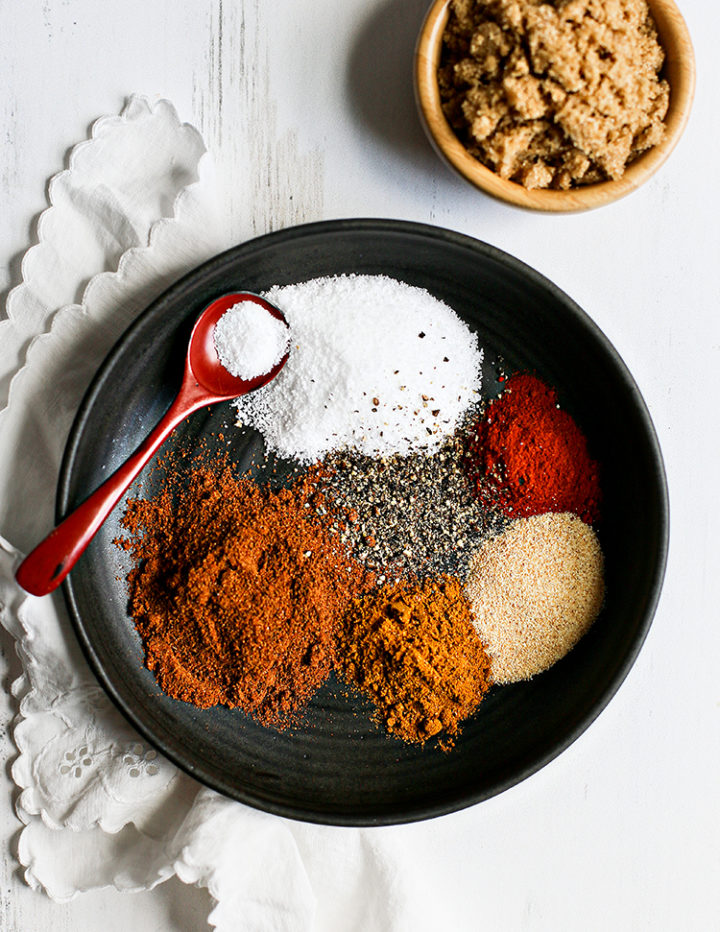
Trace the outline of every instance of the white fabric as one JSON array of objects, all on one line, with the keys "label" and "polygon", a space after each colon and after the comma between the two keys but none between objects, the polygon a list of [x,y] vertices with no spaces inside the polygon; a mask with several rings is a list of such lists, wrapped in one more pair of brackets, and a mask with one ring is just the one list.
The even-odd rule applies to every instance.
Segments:
[{"label": "white fabric", "polygon": [[[0,322],[0,530],[8,540],[0,539],[0,620],[14,638],[24,672],[12,687],[19,706],[13,734],[18,750],[11,774],[20,791],[16,810],[24,825],[17,850],[29,884],[62,901],[83,891],[113,883],[120,890],[148,889],[175,873],[185,881],[205,885],[219,902],[211,920],[218,928],[235,929],[237,916],[248,914],[247,929],[304,929],[313,913],[313,899],[294,842],[284,823],[205,791],[144,743],[113,707],[91,673],[70,629],[61,597],[25,597],[12,577],[21,556],[13,545],[26,550],[51,528],[59,463],[73,417],[89,381],[110,347],[139,311],[174,280],[225,246],[214,204],[205,147],[196,129],[180,123],[171,105],[132,98],[120,116],[101,119],[93,126],[92,138],[73,149],[69,169],[52,178],[49,189],[51,205],[38,224],[39,243],[27,252],[22,267],[23,281],[9,296],[6,319]],[[271,850],[279,854],[285,877],[275,870],[271,887],[261,885]],[[292,920],[278,922],[271,900],[276,879],[282,892],[278,909]],[[238,870],[258,882],[238,885]]]},{"label": "white fabric", "polygon": [[[408,859],[403,842],[418,829],[345,830],[295,823],[255,811],[202,788],[147,746],[111,705],[89,669],[70,628],[61,596],[27,597],[12,578],[21,556],[51,528],[59,463],[73,417],[84,390],[110,347],[137,313],[176,278],[225,246],[222,219],[214,209],[208,160],[199,133],[179,121],[171,105],[133,98],[120,116],[102,119],[93,127],[92,139],[74,148],[69,169],[52,179],[49,206],[38,225],[39,244],[28,251],[23,264],[23,282],[8,297],[8,319],[0,322],[0,533],[0,622],[14,637],[23,672],[12,687],[19,707],[13,732],[18,752],[11,771],[18,788],[17,813],[23,825],[17,850],[27,882],[60,902],[106,884],[127,891],[151,888],[175,874],[183,881],[207,887],[215,903],[208,921],[222,932],[262,932],[438,930],[444,921],[432,902],[430,872],[441,870],[431,846],[428,863],[398,879],[397,864]],[[474,919],[455,908],[456,928],[472,928]],[[463,845],[455,830],[445,819],[453,845]]]}]

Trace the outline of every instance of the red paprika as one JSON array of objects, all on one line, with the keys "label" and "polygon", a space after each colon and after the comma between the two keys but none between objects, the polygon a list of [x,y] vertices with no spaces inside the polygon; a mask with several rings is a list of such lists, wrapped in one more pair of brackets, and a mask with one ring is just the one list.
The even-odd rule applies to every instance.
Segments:
[{"label": "red paprika", "polygon": [[483,417],[471,432],[468,453],[468,470],[476,490],[481,497],[492,500],[509,517],[524,517],[549,512],[573,512],[591,525],[599,517],[600,494],[598,464],[590,458],[585,437],[569,414],[559,408],[556,391],[531,374],[517,374],[508,379],[503,394],[488,405]]}]

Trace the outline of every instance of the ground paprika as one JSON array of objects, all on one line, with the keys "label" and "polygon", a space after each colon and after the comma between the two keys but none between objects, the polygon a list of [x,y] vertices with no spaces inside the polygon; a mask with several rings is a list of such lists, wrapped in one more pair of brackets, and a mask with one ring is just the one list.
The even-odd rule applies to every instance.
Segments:
[{"label": "ground paprika", "polygon": [[526,517],[547,512],[572,512],[591,525],[599,518],[600,492],[598,463],[590,457],[585,437],[571,416],[559,407],[556,391],[532,374],[517,374],[510,377],[501,396],[488,404],[484,414],[470,432],[466,462],[469,474],[480,497],[497,506],[509,517]]}]

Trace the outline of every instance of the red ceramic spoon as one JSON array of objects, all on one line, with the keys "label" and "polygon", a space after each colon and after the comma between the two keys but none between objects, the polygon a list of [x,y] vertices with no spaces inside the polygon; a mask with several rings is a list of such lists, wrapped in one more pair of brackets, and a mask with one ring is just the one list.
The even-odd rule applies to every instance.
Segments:
[{"label": "red ceramic spoon", "polygon": [[247,380],[235,377],[221,364],[214,346],[213,335],[215,325],[225,312],[238,302],[251,301],[260,305],[276,318],[287,324],[281,311],[260,297],[249,292],[223,296],[208,306],[195,323],[189,342],[183,378],[179,393],[164,416],[136,452],[87,499],[64,519],[25,559],[17,570],[16,579],[25,590],[34,595],[44,595],[56,589],[71,570],[126,489],[170,433],[186,416],[205,405],[241,396],[267,384],[280,372],[288,358],[288,353],[266,374]]}]

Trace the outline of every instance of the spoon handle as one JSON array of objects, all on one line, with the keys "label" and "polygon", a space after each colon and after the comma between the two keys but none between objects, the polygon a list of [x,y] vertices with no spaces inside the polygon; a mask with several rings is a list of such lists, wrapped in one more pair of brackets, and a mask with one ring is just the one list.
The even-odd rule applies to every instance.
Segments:
[{"label": "spoon handle", "polygon": [[37,596],[45,595],[57,588],[72,569],[104,521],[127,488],[177,424],[193,411],[207,403],[208,399],[195,385],[184,385],[166,413],[150,434],[132,455],[80,505],[65,518],[22,562],[15,575],[16,580],[27,592]]}]

